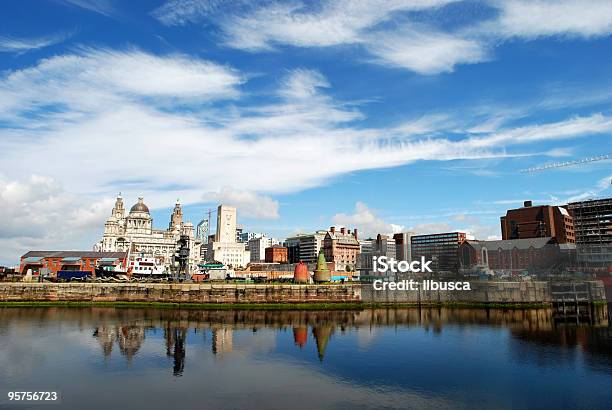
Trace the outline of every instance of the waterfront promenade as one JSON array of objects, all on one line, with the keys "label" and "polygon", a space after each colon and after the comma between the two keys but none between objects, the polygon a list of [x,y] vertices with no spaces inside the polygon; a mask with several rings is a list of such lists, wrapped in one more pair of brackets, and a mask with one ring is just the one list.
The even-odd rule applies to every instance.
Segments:
[{"label": "waterfront promenade", "polygon": [[[448,304],[522,304],[526,305],[541,304],[553,304],[556,300],[549,282],[499,282],[485,281],[471,283],[471,291],[415,290],[375,290],[371,284],[345,284],[309,285],[285,284],[281,285],[265,284],[186,284],[118,283],[0,283],[0,302],[75,302],[98,303],[167,303],[190,304],[353,304],[443,305]],[[606,301],[605,289],[601,281],[570,282],[579,285],[583,290],[576,301],[582,303],[593,303]],[[572,303],[571,297],[567,302]]]}]

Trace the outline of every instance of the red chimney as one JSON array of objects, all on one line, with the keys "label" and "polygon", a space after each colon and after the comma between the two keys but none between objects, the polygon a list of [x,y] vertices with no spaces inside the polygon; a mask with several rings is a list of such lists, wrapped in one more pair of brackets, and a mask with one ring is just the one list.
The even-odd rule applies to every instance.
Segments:
[{"label": "red chimney", "polygon": [[358,239],[358,230],[356,227],[354,230],[354,235],[355,239]]}]

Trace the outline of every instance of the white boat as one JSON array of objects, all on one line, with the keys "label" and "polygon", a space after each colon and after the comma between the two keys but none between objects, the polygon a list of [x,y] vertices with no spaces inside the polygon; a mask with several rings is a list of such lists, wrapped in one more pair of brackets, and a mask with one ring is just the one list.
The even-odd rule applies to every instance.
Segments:
[{"label": "white boat", "polygon": [[155,258],[143,257],[136,257],[135,260],[130,262],[130,269],[132,276],[139,277],[161,277],[164,273],[164,266],[158,263],[158,262]]}]

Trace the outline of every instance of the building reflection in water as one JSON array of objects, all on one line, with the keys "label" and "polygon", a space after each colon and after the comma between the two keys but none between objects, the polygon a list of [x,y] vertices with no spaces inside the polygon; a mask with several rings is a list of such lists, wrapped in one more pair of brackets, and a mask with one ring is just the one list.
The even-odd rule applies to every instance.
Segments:
[{"label": "building reflection in water", "polygon": [[304,326],[300,326],[302,327],[294,327],[293,329],[294,341],[295,345],[299,347],[301,349],[307,344],[308,338],[308,327]]},{"label": "building reflection in water", "polygon": [[[132,309],[119,311],[112,308],[96,308],[89,311],[89,320],[96,324],[103,318],[105,323],[116,314],[117,325],[98,325],[93,333],[101,347],[105,358],[110,357],[116,343],[121,354],[131,361],[144,343],[146,329],[163,329],[166,355],[173,358],[173,374],[181,377],[185,368],[187,331],[212,330],[211,347],[212,352],[217,358],[234,352],[234,332],[243,330],[256,333],[258,329],[291,329],[293,333],[293,344],[300,350],[309,344],[309,328],[314,340],[319,360],[323,361],[331,339],[336,330],[344,331],[353,329],[359,332],[371,332],[371,328],[381,328],[393,326],[417,327],[442,333],[447,325],[474,325],[508,329],[513,341],[512,354],[543,365],[555,360],[572,360],[575,349],[566,349],[565,358],[559,356],[558,347],[577,347],[591,354],[586,361],[595,368],[599,362],[606,366],[612,366],[612,329],[609,325],[609,314],[606,306],[594,306],[588,324],[559,324],[552,309],[505,310],[501,309],[451,309],[439,308],[423,309],[413,308],[391,309],[372,309],[357,311],[230,311]],[[545,347],[550,346],[550,356],[530,357],[525,351],[534,351],[521,343]]]},{"label": "building reflection in water", "polygon": [[233,352],[233,329],[228,327],[222,327],[220,328],[213,328],[212,333],[212,351],[215,355],[219,354],[220,355]]},{"label": "building reflection in water", "polygon": [[142,346],[145,338],[145,327],[137,325],[128,325],[122,326],[119,325],[115,326],[102,326],[95,328],[93,335],[98,341],[102,348],[105,359],[110,357],[115,341],[119,347],[120,353],[128,359],[129,363]]},{"label": "building reflection in water", "polygon": [[320,326],[315,326],[312,330],[313,336],[316,342],[318,357],[320,361],[323,361],[324,355],[330,338],[332,333],[333,333],[334,329],[331,325],[324,325]]},{"label": "building reflection in water", "polygon": [[186,352],[185,348],[187,329],[188,328],[172,326],[169,321],[164,329],[164,336],[166,347],[166,355],[169,357],[173,357],[173,374],[176,376],[182,376],[184,369]]}]

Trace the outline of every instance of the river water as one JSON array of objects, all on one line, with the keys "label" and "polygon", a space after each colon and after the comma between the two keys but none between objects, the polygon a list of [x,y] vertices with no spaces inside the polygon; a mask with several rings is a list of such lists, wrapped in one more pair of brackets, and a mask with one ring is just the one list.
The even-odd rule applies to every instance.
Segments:
[{"label": "river water", "polygon": [[[243,408],[313,409],[322,408],[612,408],[612,329],[607,308],[594,308],[582,323],[576,324],[575,319],[558,317],[549,309],[520,310],[470,309],[374,309],[358,311],[222,311],[133,308],[0,308],[0,408],[134,409]],[[59,394],[59,402],[31,403],[8,401],[10,391],[53,391]]]}]

